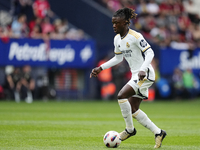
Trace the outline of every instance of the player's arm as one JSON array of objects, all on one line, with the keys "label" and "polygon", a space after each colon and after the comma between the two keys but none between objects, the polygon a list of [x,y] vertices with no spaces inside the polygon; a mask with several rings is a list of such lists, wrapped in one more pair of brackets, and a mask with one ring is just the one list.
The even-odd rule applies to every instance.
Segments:
[{"label": "player's arm", "polygon": [[97,77],[98,75],[102,70],[101,66],[99,67],[97,67],[91,70],[93,71],[90,73],[90,78],[93,77]]},{"label": "player's arm", "polygon": [[8,82],[10,87],[13,88],[14,88],[14,83],[11,75],[9,75],[7,76],[7,80]]},{"label": "player's arm", "polygon": [[140,33],[140,37],[135,41],[137,46],[140,48],[145,57],[144,56],[144,61],[141,67],[140,68],[138,75],[139,79],[139,80],[143,80],[146,75],[146,74],[148,67],[152,60],[154,56],[154,53],[150,46],[146,41]]},{"label": "player's arm", "polygon": [[145,60],[140,68],[140,70],[138,74],[140,80],[144,80],[142,79],[146,76],[146,72],[150,63],[152,62],[154,55],[154,53],[152,49],[150,47],[148,50],[144,52],[145,58]]},{"label": "player's arm", "polygon": [[100,66],[102,69],[103,70],[107,69],[116,65],[120,63],[123,59],[123,55],[121,54],[117,55],[117,53],[113,58],[108,61]]},{"label": "player's arm", "polygon": [[101,71],[111,67],[114,66],[119,63],[123,60],[123,56],[122,53],[118,48],[117,43],[116,45],[117,38],[121,38],[120,37],[119,35],[116,35],[114,39],[114,44],[115,48],[114,53],[115,51],[115,56],[111,59],[103,64],[99,67],[94,68],[91,73],[90,75],[90,79],[92,77],[97,77],[98,75]]},{"label": "player's arm", "polygon": [[116,65],[116,64],[120,63],[123,59],[123,55],[121,54],[117,55],[116,55],[111,59],[105,63],[100,66],[93,69],[90,75],[90,79],[92,77],[97,77],[98,75],[101,71]]},{"label": "player's arm", "polygon": [[117,35],[116,35],[114,39],[114,43],[115,49],[114,50],[115,56],[111,59],[105,63],[101,65],[102,70],[104,70],[116,65],[116,64],[120,63],[123,59],[123,57],[122,53],[119,49],[118,47],[117,40],[118,39],[120,38],[119,34]]},{"label": "player's arm", "polygon": [[144,53],[145,57],[145,60],[140,68],[140,70],[146,72],[150,63],[152,62],[154,55],[154,53],[152,49],[150,47],[147,52],[146,50]]}]

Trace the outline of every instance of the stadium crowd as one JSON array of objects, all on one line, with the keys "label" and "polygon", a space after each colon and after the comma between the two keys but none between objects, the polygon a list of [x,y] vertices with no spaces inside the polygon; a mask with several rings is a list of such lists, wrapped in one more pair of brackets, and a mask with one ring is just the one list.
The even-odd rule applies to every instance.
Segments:
[{"label": "stadium crowd", "polygon": [[193,49],[197,46],[200,47],[200,28],[199,24],[200,18],[199,8],[198,7],[200,3],[198,0],[141,0],[137,1],[129,0],[98,0],[98,2],[107,8],[112,12],[114,12],[120,8],[124,7],[128,7],[136,10],[136,12],[138,15],[137,19],[132,22],[131,28],[140,31],[144,35],[146,39],[163,47],[169,46],[180,49],[189,49],[187,48]]},{"label": "stadium crowd", "polygon": [[50,5],[48,1],[49,0],[12,0],[10,12],[3,12],[7,14],[6,18],[6,22],[5,19],[1,19],[0,22],[0,38],[4,41],[6,42],[10,38],[24,38],[43,39],[45,40],[50,39],[54,39],[61,40],[65,39],[76,40],[82,40],[86,38],[86,35],[83,30],[79,29],[76,28],[69,24],[67,19],[58,17],[51,9]]}]

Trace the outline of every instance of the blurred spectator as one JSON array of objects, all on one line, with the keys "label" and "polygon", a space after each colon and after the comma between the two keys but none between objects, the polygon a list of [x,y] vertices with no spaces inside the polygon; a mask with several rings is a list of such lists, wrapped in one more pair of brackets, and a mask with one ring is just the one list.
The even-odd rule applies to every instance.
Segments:
[{"label": "blurred spectator", "polygon": [[80,29],[71,28],[67,33],[66,36],[67,39],[72,40],[78,40],[76,41],[80,40],[84,40],[85,36],[84,38],[84,31]]},{"label": "blurred spectator", "polygon": [[60,19],[55,19],[54,22],[54,29],[55,29],[53,33],[51,34],[51,38],[54,39],[58,39],[59,40],[60,39],[61,40],[66,38],[66,35],[68,27],[66,23],[65,25],[64,22]]},{"label": "blurred spectator", "polygon": [[169,27],[168,26],[169,32],[168,31],[170,38],[171,41],[178,41],[179,36],[178,35],[178,29],[176,25],[177,24],[170,24],[168,25]]},{"label": "blurred spectator", "polygon": [[33,0],[11,0],[11,11],[10,11],[13,16],[16,17],[20,14],[25,14],[27,18],[28,21],[30,21],[30,19],[34,16],[33,12],[32,3],[33,5]]},{"label": "blurred spectator", "polygon": [[35,25],[33,29],[30,33],[30,37],[34,39],[41,39],[42,37],[42,30],[40,26],[39,25]]},{"label": "blurred spectator", "polygon": [[11,33],[10,29],[6,26],[0,26],[0,39],[5,43],[9,42],[9,37],[11,37]]},{"label": "blurred spectator", "polygon": [[125,7],[131,8],[134,9],[136,8],[136,2],[132,0],[122,0],[120,1],[122,6]]},{"label": "blurred spectator", "polygon": [[152,15],[146,15],[145,20],[144,26],[143,24],[141,31],[142,30],[143,35],[148,39],[152,39],[151,38],[150,32],[152,28],[153,29],[156,25],[156,21]]},{"label": "blurred spectator", "polygon": [[183,79],[183,75],[182,71],[178,68],[175,68],[172,76],[172,84],[173,90],[174,94],[173,92],[173,97],[177,99],[182,98],[183,98],[184,90]]},{"label": "blurred spectator", "polygon": [[32,31],[36,24],[37,25],[41,27],[42,21],[42,19],[38,17],[33,17],[33,18],[28,24],[30,33],[31,31],[32,33]]},{"label": "blurred spectator", "polygon": [[27,103],[32,103],[33,99],[33,93],[35,89],[35,80],[32,78],[31,73],[31,67],[28,65],[27,65],[22,68],[22,72],[21,85],[22,83],[21,92],[21,96],[23,100],[24,98]]},{"label": "blurred spectator", "polygon": [[49,34],[54,31],[54,28],[50,21],[50,18],[49,17],[45,17],[41,25],[42,29],[42,33],[45,34]]},{"label": "blurred spectator", "polygon": [[140,15],[147,14],[148,13],[147,4],[145,0],[140,0],[139,3],[136,8],[136,13],[138,13]]},{"label": "blurred spectator", "polygon": [[66,33],[69,29],[69,27],[68,20],[64,18],[63,20],[62,18],[62,24],[58,31],[64,33]]},{"label": "blurred spectator", "polygon": [[20,98],[21,82],[21,73],[19,68],[15,68],[11,66],[6,66],[5,70],[6,74],[6,77],[5,82],[3,86],[4,90],[5,90],[5,94],[8,99],[12,99],[14,98],[16,102],[20,102]]},{"label": "blurred spectator", "polygon": [[35,90],[35,94],[34,94],[36,99],[39,99],[48,100],[49,96],[50,98],[49,87],[49,79],[47,75],[43,73],[40,73],[45,71],[44,70],[43,68],[38,75],[36,79],[36,84],[37,88]]},{"label": "blurred spectator", "polygon": [[176,1],[172,0],[171,0],[172,2],[173,11],[173,15],[174,15],[178,16],[182,14],[183,11],[184,13],[184,9],[183,5],[182,0],[174,0]]},{"label": "blurred spectator", "polygon": [[33,8],[34,14],[35,16],[43,19],[44,18],[48,16],[48,17],[52,18],[54,15],[53,11],[50,9],[50,5],[48,1],[49,0],[35,0],[35,2],[33,4]]},{"label": "blurred spectator", "polygon": [[165,15],[165,16],[169,15],[173,15],[173,0],[164,0],[160,3],[159,7],[160,13]]},{"label": "blurred spectator", "polygon": [[157,15],[159,12],[159,6],[156,2],[155,4],[155,0],[150,0],[148,4],[147,5],[147,12],[151,14],[152,15]]},{"label": "blurred spectator", "polygon": [[17,20],[14,20],[11,26],[12,33],[12,37],[17,38],[27,37],[28,35],[28,28],[26,24],[26,15],[22,14],[18,15],[18,16]]},{"label": "blurred spectator", "polygon": [[188,14],[188,16],[193,23],[198,24],[200,20],[198,13],[199,10],[198,10],[193,1],[194,0],[185,0],[184,2],[183,0],[183,5],[185,10]]},{"label": "blurred spectator", "polygon": [[113,12],[114,12],[121,8],[122,6],[120,2],[120,0],[103,0],[104,3],[107,4],[108,9],[112,11]]},{"label": "blurred spectator", "polygon": [[[109,69],[106,69],[102,71],[103,73],[98,75],[98,78],[100,82],[99,85],[100,83],[101,98],[105,99],[109,99],[113,98],[116,90],[116,87],[114,83],[113,84],[112,68],[107,68]],[[99,61],[98,66],[102,65],[104,63],[110,59],[107,57],[105,57],[105,58]]]},{"label": "blurred spectator", "polygon": [[5,27],[7,27],[12,23],[13,17],[10,13],[4,10],[0,10],[0,26]]},{"label": "blurred spectator", "polygon": [[169,38],[167,38],[168,34],[167,35],[167,30],[165,26],[157,26],[150,31],[150,35],[154,38],[151,39],[151,41],[159,45],[160,46],[167,46],[168,44],[168,42]]},{"label": "blurred spectator", "polygon": [[[191,37],[192,35],[191,39],[193,39],[195,43],[199,46],[200,46],[199,44],[200,42],[200,26],[196,24],[190,26],[191,28],[190,27],[191,31],[190,29],[191,32]],[[188,30],[189,30],[189,29],[188,28]]]},{"label": "blurred spectator", "polygon": [[150,33],[151,29],[155,27],[156,23],[154,17],[151,15],[147,14],[143,14],[143,17],[140,17],[138,20],[138,24],[136,26],[137,29],[141,30],[142,34],[148,39],[151,39],[151,37]]},{"label": "blurred spectator", "polygon": [[186,32],[191,23],[190,19],[188,18],[187,14],[183,13],[181,14],[183,15],[179,16],[178,21],[179,32],[180,38],[179,36],[180,41],[185,42],[186,40]]},{"label": "blurred spectator", "polygon": [[156,18],[156,25],[161,26],[167,26],[168,23],[166,19],[166,15],[164,13],[160,13]]},{"label": "blurred spectator", "polygon": [[191,69],[188,69],[184,71],[183,74],[183,85],[185,90],[185,94],[187,98],[194,98],[196,94],[195,87],[194,88],[195,79]]}]

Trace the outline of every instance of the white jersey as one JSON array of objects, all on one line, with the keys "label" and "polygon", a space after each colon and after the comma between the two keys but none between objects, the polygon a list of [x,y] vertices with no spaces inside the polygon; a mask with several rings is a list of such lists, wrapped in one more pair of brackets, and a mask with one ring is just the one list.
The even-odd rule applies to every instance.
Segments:
[{"label": "white jersey", "polygon": [[[123,55],[124,59],[125,58],[129,65],[130,69],[132,73],[132,78],[138,78],[138,74],[141,69],[142,71],[141,66],[143,65],[145,58],[144,52],[145,52],[149,49],[151,49],[150,45],[148,43],[141,34],[131,29],[129,29],[129,32],[125,36],[121,38],[122,37],[118,34],[115,36],[114,41],[115,50],[114,51],[116,55]],[[151,64],[148,64],[147,69],[143,70],[146,72],[146,78],[150,80],[155,80],[155,75],[153,67],[152,68]]]}]

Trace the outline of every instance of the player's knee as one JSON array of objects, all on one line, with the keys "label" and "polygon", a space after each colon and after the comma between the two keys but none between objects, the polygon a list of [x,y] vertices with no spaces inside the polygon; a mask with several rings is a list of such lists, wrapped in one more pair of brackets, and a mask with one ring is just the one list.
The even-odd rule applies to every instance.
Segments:
[{"label": "player's knee", "polygon": [[136,113],[134,112],[138,111],[139,107],[137,106],[132,106],[132,113]]},{"label": "player's knee", "polygon": [[127,96],[121,92],[119,92],[117,96],[117,99],[123,99],[127,98]]}]

